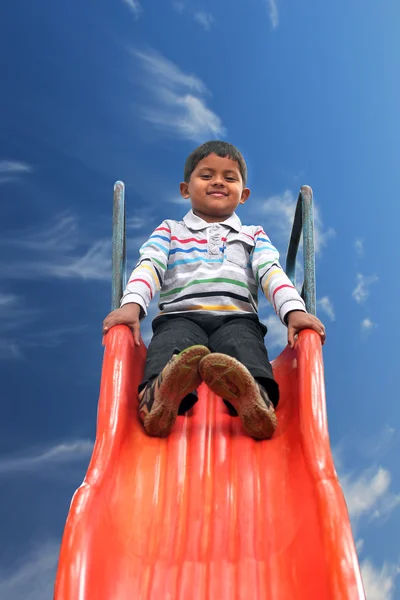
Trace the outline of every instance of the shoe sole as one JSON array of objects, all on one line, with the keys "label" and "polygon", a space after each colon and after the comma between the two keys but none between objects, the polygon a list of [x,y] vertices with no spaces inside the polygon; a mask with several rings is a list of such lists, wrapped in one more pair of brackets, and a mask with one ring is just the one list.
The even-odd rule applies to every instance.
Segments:
[{"label": "shoe sole", "polygon": [[214,353],[206,357],[200,362],[199,369],[201,377],[212,391],[222,398],[230,402],[236,410],[247,434],[256,439],[270,439],[277,428],[277,418],[273,409],[268,409],[260,396],[257,384],[247,368],[234,358],[223,354]]},{"label": "shoe sole", "polygon": [[196,389],[201,384],[201,379],[198,368],[200,361],[211,352],[204,346],[193,346],[178,355],[163,375],[163,380],[159,388],[150,413],[144,417],[144,426],[148,434],[159,437],[164,437],[169,434],[176,420],[180,404],[183,398],[189,393]]}]

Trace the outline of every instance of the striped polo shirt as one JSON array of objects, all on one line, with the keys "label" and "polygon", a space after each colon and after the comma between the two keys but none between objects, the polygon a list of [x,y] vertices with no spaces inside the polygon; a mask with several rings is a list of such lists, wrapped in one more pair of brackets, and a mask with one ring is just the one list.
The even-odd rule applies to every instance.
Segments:
[{"label": "striped polo shirt", "polygon": [[287,313],[293,310],[305,310],[305,304],[280,265],[278,252],[261,226],[244,226],[235,213],[223,222],[209,223],[200,218],[190,210],[181,221],[164,220],[139,250],[140,257],[130,277],[121,301],[121,305],[134,302],[140,305],[143,311],[142,317],[147,314],[147,309],[154,295],[159,291],[159,315],[193,311],[217,315],[258,313],[258,292],[259,286],[284,324]]}]

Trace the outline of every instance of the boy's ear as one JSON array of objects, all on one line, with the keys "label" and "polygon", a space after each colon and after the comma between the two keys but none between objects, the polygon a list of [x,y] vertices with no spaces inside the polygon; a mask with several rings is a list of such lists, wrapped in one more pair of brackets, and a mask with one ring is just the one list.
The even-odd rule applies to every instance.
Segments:
[{"label": "boy's ear", "polygon": [[183,198],[188,199],[190,198],[189,189],[189,184],[185,182],[181,182],[183,183],[180,183],[180,192]]},{"label": "boy's ear", "polygon": [[239,203],[242,204],[244,204],[247,200],[249,197],[251,192],[249,188],[243,188],[243,189],[240,201]]}]

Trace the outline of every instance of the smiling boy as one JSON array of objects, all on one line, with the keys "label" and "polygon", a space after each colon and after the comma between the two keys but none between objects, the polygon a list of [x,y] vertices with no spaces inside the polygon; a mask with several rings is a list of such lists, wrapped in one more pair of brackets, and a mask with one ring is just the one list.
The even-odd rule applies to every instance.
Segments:
[{"label": "smiling boy", "polygon": [[103,322],[103,333],[118,324],[126,324],[132,329],[136,345],[140,344],[140,320],[144,318],[149,304],[156,292],[160,290],[159,313],[153,321],[153,336],[148,349],[143,380],[139,387],[139,414],[149,435],[164,436],[170,433],[178,414],[183,414],[197,402],[196,389],[202,380],[223,399],[232,415],[239,415],[247,434],[258,439],[267,439],[273,435],[277,424],[275,409],[279,400],[279,388],[274,379],[264,340],[267,329],[258,319],[258,286],[264,292],[280,319],[288,328],[288,344],[293,347],[296,334],[304,329],[314,329],[325,342],[325,329],[320,320],[306,312],[304,302],[279,264],[279,254],[261,226],[244,226],[234,211],[248,200],[251,191],[246,187],[247,167],[242,155],[235,147],[225,142],[211,141],[196,148],[187,159],[180,191],[183,197],[190,200],[192,208],[181,221],[164,220],[140,249],[140,258],[125,289],[120,308],[110,313]]}]

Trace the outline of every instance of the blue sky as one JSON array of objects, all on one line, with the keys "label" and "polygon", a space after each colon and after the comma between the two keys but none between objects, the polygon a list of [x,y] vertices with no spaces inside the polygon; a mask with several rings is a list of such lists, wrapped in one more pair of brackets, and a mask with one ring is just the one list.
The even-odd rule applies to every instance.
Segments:
[{"label": "blue sky", "polygon": [[[123,0],[87,2],[25,0],[2,3],[0,47],[2,83],[0,99],[0,186],[2,217],[0,221],[0,376],[2,383],[2,417],[0,421],[0,597],[12,600],[51,598],[58,548],[72,494],[84,477],[93,444],[102,356],[101,323],[110,306],[110,237],[113,182],[122,178],[127,187],[130,268],[142,241],[165,218],[180,218],[189,208],[179,200],[178,189],[186,156],[200,142],[221,137],[240,147],[248,163],[252,196],[238,213],[244,223],[263,225],[284,258],[297,194],[302,183],[313,187],[316,206],[318,310],[328,330],[324,351],[329,424],[333,453],[351,513],[368,600],[400,600],[398,533],[400,524],[399,393],[396,385],[399,281],[394,272],[400,208],[396,197],[400,131],[398,74],[400,70],[400,8],[395,0],[378,4],[370,0],[336,1],[249,0],[244,2],[197,0]],[[264,301],[260,314],[271,329],[266,341],[272,356],[279,354],[286,334]],[[142,330],[147,340],[154,306]]]}]

